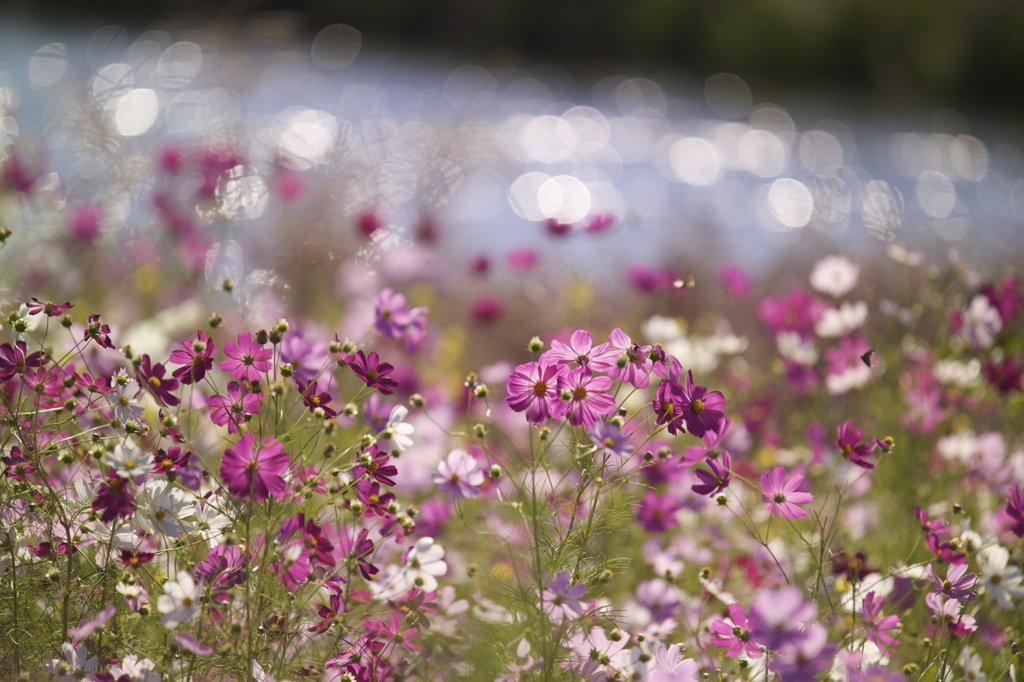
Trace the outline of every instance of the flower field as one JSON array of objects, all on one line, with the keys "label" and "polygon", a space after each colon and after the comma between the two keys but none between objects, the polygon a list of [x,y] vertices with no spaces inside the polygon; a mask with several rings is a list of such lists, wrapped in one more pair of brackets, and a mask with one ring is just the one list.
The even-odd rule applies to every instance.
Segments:
[{"label": "flower field", "polygon": [[[448,225],[439,199],[451,150],[478,140],[470,132],[420,148],[415,174],[372,145],[313,145],[324,122],[299,111],[287,135],[268,136],[242,118],[185,131],[139,127],[154,90],[91,76],[89,93],[69,87],[49,102],[47,131],[20,133],[17,91],[0,90],[0,293],[7,322],[0,344],[0,679],[123,682],[222,680],[368,682],[411,680],[650,680],[907,682],[1018,680],[1024,623],[1024,385],[1024,334],[1015,256],[917,239],[894,189],[865,191],[854,226],[879,239],[839,239],[820,203],[794,228],[808,231],[772,263],[755,263],[712,239],[687,250],[643,232],[644,215],[588,201],[586,211],[566,199],[546,219],[514,222],[483,248]],[[790,211],[813,183],[781,179],[766,190],[777,223],[797,220]],[[954,208],[937,217],[934,170],[916,193],[930,226],[948,236]],[[387,129],[423,142],[409,121]],[[402,203],[367,187],[408,193]],[[616,258],[619,249],[649,258]]]}]

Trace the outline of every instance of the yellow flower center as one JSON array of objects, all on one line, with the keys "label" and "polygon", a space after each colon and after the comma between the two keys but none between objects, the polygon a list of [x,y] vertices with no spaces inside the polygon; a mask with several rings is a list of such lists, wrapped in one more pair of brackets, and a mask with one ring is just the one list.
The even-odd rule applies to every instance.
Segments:
[{"label": "yellow flower center", "polygon": [[695,414],[699,415],[702,414],[705,409],[704,403],[700,398],[694,399],[691,403],[691,407]]}]

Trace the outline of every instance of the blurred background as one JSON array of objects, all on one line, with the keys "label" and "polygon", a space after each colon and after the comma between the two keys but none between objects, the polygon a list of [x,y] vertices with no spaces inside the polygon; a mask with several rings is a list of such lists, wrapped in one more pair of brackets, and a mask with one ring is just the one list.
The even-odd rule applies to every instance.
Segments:
[{"label": "blurred background", "polygon": [[805,96],[812,92],[837,98],[853,111],[881,105],[901,107],[955,106],[969,113],[1013,108],[1024,95],[1024,5],[1016,0],[642,0],[627,3],[610,0],[401,0],[217,0],[98,0],[84,3],[77,0],[4,0],[0,6],[7,20],[13,17],[88,30],[113,21],[139,29],[163,22],[209,27],[247,41],[313,37],[326,26],[342,22],[356,27],[373,47],[416,59],[429,55],[489,66],[545,62],[555,63],[577,77],[626,70],[646,75],[673,74],[684,82],[723,71],[741,74],[755,90],[773,99]]},{"label": "blurred background", "polygon": [[623,308],[693,317],[699,309],[689,290],[697,283],[701,309],[714,310],[727,293],[718,283],[723,266],[738,264],[754,280],[754,297],[804,283],[811,263],[828,253],[845,252],[875,270],[864,278],[879,296],[925,280],[925,268],[1013,267],[1024,245],[1024,130],[1018,116],[1024,81],[1024,4],[1015,1],[741,0],[560,0],[415,0],[271,2],[121,1],[29,3],[7,0],[0,3],[0,221],[16,234],[0,255],[5,305],[36,295],[84,301],[113,296],[122,281],[135,283],[121,310],[125,320],[144,319],[190,299],[197,289],[231,300],[248,324],[268,324],[286,311],[334,322],[339,299],[348,302],[352,336],[365,331],[368,301],[387,285],[442,314],[490,329],[566,325],[585,318],[610,325]]}]

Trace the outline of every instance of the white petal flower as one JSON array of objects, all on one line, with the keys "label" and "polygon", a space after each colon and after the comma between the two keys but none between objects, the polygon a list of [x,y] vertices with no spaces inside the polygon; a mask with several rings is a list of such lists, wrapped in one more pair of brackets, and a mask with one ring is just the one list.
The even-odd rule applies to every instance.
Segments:
[{"label": "white petal flower", "polygon": [[1024,597],[1024,577],[1016,566],[1008,566],[1009,558],[1009,552],[1003,547],[999,545],[993,545],[983,549],[979,554],[982,572],[980,584],[984,588],[985,594],[994,599],[1001,608],[1006,609],[1013,608],[1012,600]]},{"label": "white petal flower", "polygon": [[183,621],[191,620],[198,613],[198,594],[202,589],[202,583],[196,584],[190,574],[186,571],[178,571],[177,581],[169,581],[164,584],[164,594],[160,596],[157,605],[158,610],[163,614],[162,622],[165,627],[173,628]]},{"label": "white petal flower", "polygon": [[814,267],[810,276],[810,284],[815,290],[838,298],[850,291],[856,285],[859,275],[859,267],[844,256],[828,256],[817,263]]},{"label": "white petal flower", "polygon": [[150,473],[154,468],[153,458],[141,450],[129,441],[116,445],[113,453],[107,453],[106,458],[110,467],[114,468],[119,477],[127,479]]}]

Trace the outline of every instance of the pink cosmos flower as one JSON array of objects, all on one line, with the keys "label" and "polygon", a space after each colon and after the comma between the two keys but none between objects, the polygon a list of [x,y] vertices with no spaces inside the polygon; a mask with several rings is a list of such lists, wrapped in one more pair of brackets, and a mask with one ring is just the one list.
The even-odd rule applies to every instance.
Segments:
[{"label": "pink cosmos flower", "polygon": [[251,333],[240,333],[237,338],[237,344],[229,342],[225,344],[224,353],[229,359],[222,361],[220,365],[221,369],[240,381],[259,381],[263,374],[269,371],[270,367],[269,363],[272,352],[254,341]]},{"label": "pink cosmos flower", "polygon": [[740,604],[733,604],[728,607],[731,622],[717,619],[710,624],[710,628],[715,635],[712,640],[712,644],[719,647],[729,647],[725,655],[731,657],[738,657],[745,653],[751,658],[757,658],[761,656],[760,646],[753,640],[752,631],[756,629],[759,622],[748,620]]},{"label": "pink cosmos flower", "polygon": [[1024,490],[1019,486],[1014,486],[1010,493],[1005,510],[1006,514],[1013,521],[1009,528],[1017,537],[1024,537]]},{"label": "pink cosmos flower", "polygon": [[764,472],[761,477],[761,485],[763,489],[762,501],[766,503],[771,514],[790,520],[807,516],[807,512],[796,505],[810,503],[814,499],[811,493],[799,491],[805,480],[803,475],[795,474],[789,481],[785,481],[785,471],[783,467],[777,467],[771,472]]},{"label": "pink cosmos flower", "polygon": [[563,365],[543,361],[527,363],[517,366],[507,382],[507,396],[506,401],[512,410],[518,412],[526,412],[526,418],[529,423],[542,424],[550,418],[561,418],[565,412],[565,406],[560,399],[560,392],[563,386],[566,371]]},{"label": "pink cosmos flower", "polygon": [[29,315],[35,315],[41,312],[50,317],[56,317],[61,315],[65,311],[75,306],[67,302],[60,304],[55,304],[49,301],[43,303],[34,297],[27,304]]},{"label": "pink cosmos flower", "polygon": [[862,606],[862,622],[868,639],[878,646],[883,652],[887,652],[890,647],[895,647],[901,643],[888,632],[896,629],[901,621],[897,615],[881,616],[881,609],[885,598],[877,596],[875,592],[871,591],[864,598]]},{"label": "pink cosmos flower", "polygon": [[697,470],[693,474],[700,482],[691,486],[691,490],[699,495],[715,496],[728,487],[732,479],[732,466],[731,457],[728,451],[722,451],[721,462],[714,458],[707,458],[706,463],[711,471]]},{"label": "pink cosmos flower", "polygon": [[552,340],[550,350],[542,355],[553,362],[568,363],[576,363],[580,366],[588,366],[597,371],[607,371],[615,367],[619,352],[610,348],[610,343],[604,343],[594,346],[589,332],[585,330],[577,330],[572,335],[568,345],[558,340]]},{"label": "pink cosmos flower", "polygon": [[187,340],[182,343],[184,350],[180,349],[173,351],[170,355],[169,362],[183,366],[174,371],[172,376],[183,384],[187,385],[199,382],[205,377],[206,372],[212,370],[213,362],[213,354],[216,349],[216,344],[201,330],[197,332],[198,340]]},{"label": "pink cosmos flower", "polygon": [[646,347],[639,346],[632,341],[630,337],[617,327],[609,335],[609,348],[618,352],[618,357],[615,361],[615,366],[607,371],[610,376],[640,389],[645,388],[649,383],[653,364],[646,352]]},{"label": "pink cosmos flower", "polygon": [[388,376],[394,371],[394,366],[385,362],[380,362],[379,355],[375,352],[370,352],[368,357],[360,350],[349,364],[354,374],[364,381],[368,388],[375,388],[383,395],[391,395],[400,383]]},{"label": "pink cosmos flower", "polygon": [[256,502],[261,502],[270,496],[280,500],[285,494],[285,482],[282,476],[289,468],[289,456],[284,451],[284,445],[271,438],[265,439],[257,450],[254,446],[254,438],[252,434],[247,434],[237,442],[235,446],[226,450],[222,459],[221,476],[231,493],[240,498],[245,498],[251,494]]},{"label": "pink cosmos flower", "polygon": [[843,456],[847,458],[854,464],[865,469],[874,469],[874,464],[867,459],[873,452],[875,447],[871,442],[860,443],[861,431],[852,427],[848,419],[844,424],[837,428],[838,437],[837,444]]},{"label": "pink cosmos flower", "polygon": [[594,376],[589,367],[583,366],[569,372],[562,390],[563,396],[569,395],[567,403],[567,418],[572,426],[583,426],[589,429],[594,427],[600,416],[611,414],[615,409],[615,400],[608,391],[614,386],[614,380],[606,376]]},{"label": "pink cosmos flower", "polygon": [[679,396],[679,406],[688,431],[696,437],[701,438],[707,433],[717,431],[720,423],[725,419],[724,411],[725,399],[719,391],[708,391],[706,387],[693,383],[692,371],[688,371],[685,383]]},{"label": "pink cosmos flower", "polygon": [[519,270],[528,270],[534,267],[537,262],[537,254],[535,250],[529,248],[525,248],[513,251],[507,254],[507,262],[513,268]]},{"label": "pink cosmos flower", "polygon": [[216,395],[209,398],[209,403],[213,408],[209,414],[212,422],[220,426],[227,425],[229,433],[236,433],[239,429],[239,425],[245,421],[244,414],[257,414],[260,408],[261,394],[253,393],[246,391],[243,396],[243,388],[236,382],[228,382],[226,395]]},{"label": "pink cosmos flower", "polygon": [[944,624],[951,635],[962,637],[977,629],[977,622],[973,616],[964,613],[964,605],[955,599],[945,599],[941,594],[932,592],[925,595],[925,601],[940,623]]},{"label": "pink cosmos flower", "polygon": [[479,491],[479,486],[483,485],[485,478],[484,473],[478,469],[478,463],[476,459],[465,451],[456,449],[451,452],[438,466],[433,473],[433,480],[440,490],[446,494],[458,498],[475,498]]}]

